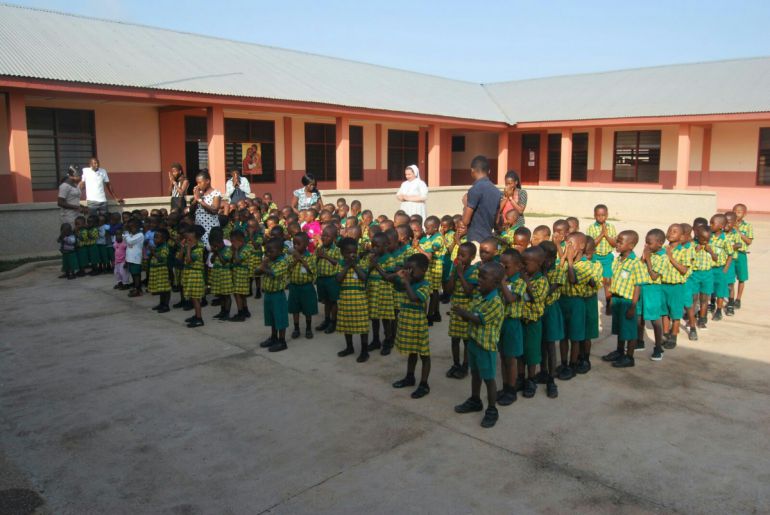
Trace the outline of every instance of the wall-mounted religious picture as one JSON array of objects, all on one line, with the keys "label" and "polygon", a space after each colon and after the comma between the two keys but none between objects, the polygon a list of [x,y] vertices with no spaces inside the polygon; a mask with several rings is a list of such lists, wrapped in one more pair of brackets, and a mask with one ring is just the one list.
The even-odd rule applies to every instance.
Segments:
[{"label": "wall-mounted religious picture", "polygon": [[260,143],[241,143],[241,155],[243,156],[242,165],[242,173],[244,176],[253,175],[262,175],[263,171],[262,164],[262,151]]}]

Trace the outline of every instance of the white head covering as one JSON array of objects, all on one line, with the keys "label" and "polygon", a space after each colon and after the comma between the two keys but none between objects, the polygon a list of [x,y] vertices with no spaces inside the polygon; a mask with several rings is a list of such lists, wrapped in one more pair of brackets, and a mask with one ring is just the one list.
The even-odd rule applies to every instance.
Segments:
[{"label": "white head covering", "polygon": [[412,169],[413,173],[414,171],[415,178],[419,180],[420,179],[420,175],[419,168],[414,164],[407,166],[407,168]]}]

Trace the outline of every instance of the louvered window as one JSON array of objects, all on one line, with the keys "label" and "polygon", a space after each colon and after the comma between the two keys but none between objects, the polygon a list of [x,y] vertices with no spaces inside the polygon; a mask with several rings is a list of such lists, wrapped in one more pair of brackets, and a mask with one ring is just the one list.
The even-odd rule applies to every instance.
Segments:
[{"label": "louvered window", "polygon": [[657,183],[659,179],[660,149],[661,131],[619,131],[615,133],[613,179],[617,182],[640,182]]},{"label": "louvered window", "polygon": [[[587,181],[587,176],[588,136],[588,133],[573,133],[572,166],[571,181]],[[548,149],[547,180],[560,181],[561,165],[561,134],[548,134]]]},{"label": "louvered window", "polygon": [[757,185],[761,185],[765,186],[770,185],[770,128],[760,128],[760,134],[757,175]]},{"label": "louvered window", "polygon": [[[388,181],[399,181],[403,180],[406,166],[418,163],[418,152],[419,132],[415,131],[393,130],[388,130],[388,152],[387,156],[388,170]],[[421,179],[426,180],[425,175]]]}]

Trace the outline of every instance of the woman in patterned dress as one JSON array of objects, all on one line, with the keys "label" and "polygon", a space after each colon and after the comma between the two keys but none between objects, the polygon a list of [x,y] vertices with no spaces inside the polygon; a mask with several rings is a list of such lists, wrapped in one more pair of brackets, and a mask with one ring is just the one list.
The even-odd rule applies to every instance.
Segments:
[{"label": "woman in patterned dress", "polygon": [[209,235],[212,228],[220,226],[218,215],[222,196],[219,191],[211,187],[211,178],[208,170],[201,170],[196,177],[196,185],[193,191],[193,198],[191,202],[191,207],[195,207],[195,223],[204,229],[204,233],[200,239],[205,246],[208,247],[209,241]]}]

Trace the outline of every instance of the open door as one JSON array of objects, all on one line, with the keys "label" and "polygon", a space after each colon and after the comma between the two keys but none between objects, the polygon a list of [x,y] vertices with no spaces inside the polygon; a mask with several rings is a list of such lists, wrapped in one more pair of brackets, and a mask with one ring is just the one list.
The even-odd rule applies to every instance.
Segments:
[{"label": "open door", "polygon": [[540,134],[535,133],[533,134],[522,134],[522,146],[521,179],[524,184],[539,184]]}]

